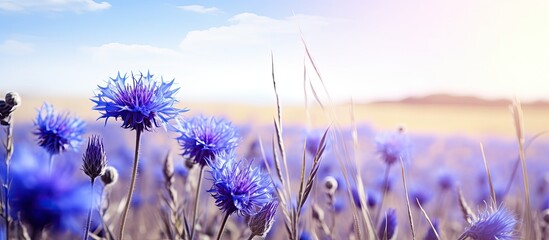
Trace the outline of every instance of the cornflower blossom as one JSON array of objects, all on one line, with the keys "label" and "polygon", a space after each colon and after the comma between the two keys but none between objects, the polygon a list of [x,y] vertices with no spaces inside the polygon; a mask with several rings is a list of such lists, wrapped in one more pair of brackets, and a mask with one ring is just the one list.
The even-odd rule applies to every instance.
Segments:
[{"label": "cornflower blossom", "polygon": [[38,115],[34,123],[36,129],[34,133],[38,138],[38,144],[48,152],[52,156],[68,150],[76,150],[81,144],[83,140],[82,136],[84,132],[85,122],[78,118],[70,116],[69,113],[56,113],[52,105],[44,103],[38,113]]},{"label": "cornflower blossom", "polygon": [[383,161],[389,166],[400,160],[407,161],[409,155],[410,143],[408,138],[403,132],[399,131],[397,132],[390,132],[384,133],[377,135],[375,139],[376,151],[380,156]]},{"label": "cornflower blossom", "polygon": [[136,76],[132,74],[130,83],[126,75],[121,76],[119,72],[116,78],[111,78],[105,87],[98,86],[100,91],[92,101],[97,105],[92,108],[102,113],[99,119],[104,118],[106,123],[108,119],[112,117],[116,119],[120,118],[123,122],[121,127],[141,132],[145,130],[150,131],[155,127],[159,127],[166,124],[169,120],[174,119],[179,113],[187,111],[186,109],[178,109],[173,106],[177,101],[174,95],[180,88],[172,89],[174,81],[164,82],[163,79],[159,82],[153,79],[153,75],[148,72],[146,75],[140,74]]},{"label": "cornflower blossom", "polygon": [[183,121],[181,125],[177,127],[175,131],[181,135],[176,138],[183,151],[182,155],[187,156],[202,167],[206,165],[208,159],[212,161],[217,153],[224,152],[231,152],[237,147],[240,141],[240,137],[236,128],[232,126],[230,122],[224,119],[217,119],[213,117],[206,118],[202,116],[198,116],[187,121]]},{"label": "cornflower blossom", "polygon": [[213,185],[208,192],[214,197],[216,205],[224,212],[229,215],[235,212],[240,215],[255,215],[267,204],[273,200],[273,192],[274,188],[269,176],[262,173],[259,168],[255,168],[241,160],[236,160],[233,154],[222,154],[215,157],[222,158],[220,162],[218,158],[216,164],[211,164],[212,168],[211,172]]},{"label": "cornflower blossom", "polygon": [[93,109],[99,111],[101,115],[98,119],[105,118],[105,125],[110,117],[117,119],[120,118],[123,122],[121,127],[136,131],[136,140],[134,158],[132,169],[132,177],[130,183],[130,187],[121,219],[120,229],[118,238],[122,240],[128,211],[130,207],[139,162],[138,157],[141,135],[142,131],[150,131],[154,128],[166,125],[168,121],[174,119],[180,113],[187,111],[186,109],[180,109],[173,107],[177,101],[174,96],[178,89],[171,89],[174,81],[166,82],[153,79],[153,75],[147,72],[147,74],[131,75],[131,82],[127,82],[127,75],[121,76],[119,72],[116,78],[111,78],[105,87],[98,86],[100,91],[92,100],[96,104]]},{"label": "cornflower blossom", "polygon": [[488,208],[481,212],[478,216],[466,230],[462,235],[460,239],[467,237],[474,240],[509,240],[517,238],[515,228],[518,222],[515,215],[503,207],[496,209]]}]

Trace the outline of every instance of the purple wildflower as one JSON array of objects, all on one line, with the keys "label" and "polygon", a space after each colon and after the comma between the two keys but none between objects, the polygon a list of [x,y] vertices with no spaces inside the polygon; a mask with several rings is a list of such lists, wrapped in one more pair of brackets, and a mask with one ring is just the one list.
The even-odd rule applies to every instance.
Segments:
[{"label": "purple wildflower", "polygon": [[391,208],[389,208],[383,218],[378,230],[378,238],[381,239],[395,239],[397,234],[397,218],[395,209]]},{"label": "purple wildflower", "polygon": [[440,189],[444,191],[452,190],[454,188],[456,181],[456,177],[450,172],[446,171],[442,171],[437,174],[437,182]]},{"label": "purple wildflower", "polygon": [[127,78],[125,74],[122,78],[118,72],[117,78],[111,78],[106,87],[98,86],[100,91],[95,97],[97,99],[90,99],[97,105],[92,108],[101,112],[101,118],[105,118],[105,124],[110,117],[121,118],[123,122],[122,127],[142,132],[144,130],[150,131],[154,127],[158,127],[175,118],[179,113],[187,111],[186,109],[178,109],[173,106],[178,101],[173,97],[179,88],[171,89],[174,80],[165,83],[162,79],[160,83],[154,80],[152,75],[148,72],[146,75],[140,74],[137,77],[132,74],[132,83],[126,83]]},{"label": "purple wildflower", "polygon": [[250,164],[235,160],[234,155],[230,154],[222,154],[215,157],[222,160],[212,164],[212,172],[211,170],[213,184],[211,188],[208,192],[215,198],[215,204],[224,212],[231,214],[235,212],[240,215],[255,215],[267,204],[273,200],[273,185],[269,177],[261,172],[259,168],[253,168]]},{"label": "purple wildflower", "polygon": [[83,160],[82,169],[86,175],[93,179],[97,177],[102,176],[105,171],[107,161],[102,139],[98,136],[94,135],[88,139],[88,145],[86,151],[83,156]]},{"label": "purple wildflower", "polygon": [[502,207],[494,211],[493,209],[487,209],[479,214],[478,218],[468,227],[463,235],[468,237],[474,240],[510,240],[516,238],[515,227],[518,221],[517,220],[513,213]]},{"label": "purple wildflower", "polygon": [[69,116],[69,113],[65,113],[59,114],[55,112],[52,105],[44,103],[41,109],[39,110],[37,118],[34,123],[36,129],[34,133],[38,138],[38,144],[46,150],[51,155],[58,154],[67,150],[75,150],[79,147],[83,140],[82,135],[84,132],[85,122],[78,118]]},{"label": "purple wildflower", "polygon": [[188,121],[183,122],[176,131],[181,134],[177,139],[177,140],[183,151],[182,155],[190,158],[196,163],[203,167],[208,163],[209,158],[211,161],[215,160],[215,154],[223,152],[231,152],[239,145],[240,138],[236,129],[232,126],[230,122],[224,119],[216,119],[213,117],[208,118],[200,116],[199,117],[195,117]]},{"label": "purple wildflower", "polygon": [[389,132],[380,134],[376,136],[375,141],[376,147],[376,151],[380,156],[385,163],[390,166],[401,159],[405,162],[408,158],[410,145],[409,140],[404,133],[399,131],[400,132]]}]

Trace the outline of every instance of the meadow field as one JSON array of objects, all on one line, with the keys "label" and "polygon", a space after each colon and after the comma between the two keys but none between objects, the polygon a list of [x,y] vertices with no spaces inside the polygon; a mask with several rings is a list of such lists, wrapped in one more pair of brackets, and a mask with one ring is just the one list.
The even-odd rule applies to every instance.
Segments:
[{"label": "meadow field", "polygon": [[[549,117],[549,107],[524,104],[525,155],[529,184],[530,215],[524,209],[524,188],[519,159],[519,148],[512,114],[506,105],[459,104],[361,103],[326,106],[281,106],[285,157],[280,156],[273,119],[278,119],[276,106],[216,103],[179,102],[176,106],[190,110],[182,114],[182,121],[189,121],[199,116],[214,117],[232,122],[240,138],[236,153],[269,175],[277,188],[301,192],[300,183],[301,170],[314,176],[308,200],[302,203],[297,223],[292,230],[292,211],[297,210],[294,205],[283,205],[282,197],[291,198],[292,194],[275,194],[280,203],[266,239],[287,239],[297,235],[297,239],[513,239],[546,239],[544,212],[549,206],[549,166],[547,160],[549,137],[544,135]],[[191,163],[175,132],[158,128],[150,133],[145,132],[142,139],[135,192],[131,204],[125,235],[127,239],[188,239],[193,225],[196,232],[194,239],[214,239],[222,219],[215,202],[207,191],[213,177],[203,178],[195,225],[190,224],[200,168]],[[21,180],[19,174],[33,174],[42,175],[47,165],[47,153],[36,144],[36,117],[43,102],[48,102],[61,112],[66,111],[85,120],[87,135],[96,134],[104,139],[108,165],[117,169],[119,180],[111,186],[96,180],[93,197],[94,209],[91,220],[90,239],[115,239],[130,178],[134,134],[119,127],[122,122],[100,120],[90,99],[22,96],[23,101],[13,116],[15,149],[11,162],[12,173],[17,186],[29,180]],[[83,148],[57,155],[54,163],[57,181],[71,181],[60,189],[40,190],[26,184],[28,194],[18,194],[16,187],[10,190],[15,206],[29,208],[36,212],[22,211],[12,219],[12,237],[38,239],[73,239],[82,234],[86,207],[81,204],[90,199],[85,174],[80,171]],[[246,239],[252,235],[250,216],[235,214],[226,222],[222,239]],[[465,234],[483,221],[494,221],[489,214],[497,214],[504,208],[514,218],[489,235],[477,237]],[[380,145],[406,149],[402,164],[389,164]],[[383,136],[405,136],[402,141],[383,143]],[[61,201],[63,205],[42,205],[44,201]],[[166,169],[168,158],[171,163],[171,176]],[[281,178],[274,170],[283,167]],[[285,167],[277,166],[286,157]],[[531,222],[526,223],[523,216],[530,216]],[[327,128],[325,142],[320,139]],[[405,170],[406,188],[401,170]],[[479,144],[483,143],[485,158]],[[22,206],[20,198],[27,198]],[[414,231],[410,227],[410,222],[414,222]],[[204,176],[212,174],[206,169]],[[491,175],[486,174],[487,165]]]}]

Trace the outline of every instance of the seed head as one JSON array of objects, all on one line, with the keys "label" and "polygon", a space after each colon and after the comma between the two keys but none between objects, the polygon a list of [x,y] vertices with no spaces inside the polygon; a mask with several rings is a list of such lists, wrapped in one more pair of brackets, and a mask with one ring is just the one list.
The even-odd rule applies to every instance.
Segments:
[{"label": "seed head", "polygon": [[277,200],[273,200],[266,205],[256,214],[251,217],[248,224],[252,233],[252,235],[257,236],[265,237],[265,236],[270,230],[274,222],[274,217],[279,203]]},{"label": "seed head", "polygon": [[328,176],[324,178],[324,186],[328,194],[333,195],[337,189],[338,188],[338,184],[336,179],[332,176]]},{"label": "seed head", "polygon": [[101,175],[101,179],[105,186],[113,184],[118,180],[118,174],[117,169],[111,166],[107,166],[103,175]]}]

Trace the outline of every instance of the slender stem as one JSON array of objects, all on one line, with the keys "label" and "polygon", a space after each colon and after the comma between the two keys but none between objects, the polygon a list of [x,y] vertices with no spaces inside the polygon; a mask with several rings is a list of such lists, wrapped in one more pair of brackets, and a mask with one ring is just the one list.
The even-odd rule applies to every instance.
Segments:
[{"label": "slender stem", "polygon": [[6,133],[6,146],[5,144],[6,152],[6,157],[5,161],[6,167],[6,173],[4,181],[4,206],[5,210],[4,214],[6,227],[6,233],[5,231],[6,240],[9,240],[10,227],[9,212],[9,189],[10,163],[11,157],[13,153],[13,117],[11,122],[8,126]]},{"label": "slender stem", "polygon": [[49,161],[49,167],[48,171],[50,172],[48,172],[51,177],[53,166],[54,158],[54,154],[50,154]]},{"label": "slender stem", "polygon": [[192,221],[192,225],[191,229],[190,240],[192,240],[194,235],[196,219],[198,208],[198,203],[200,192],[201,185],[204,167],[205,166],[201,166],[198,180],[198,184],[196,188],[196,192],[195,197],[193,214]]},{"label": "slender stem", "polygon": [[126,220],[127,214],[129,209],[135,184],[136,176],[137,175],[138,159],[139,148],[140,144],[141,132],[140,130],[136,130],[136,141],[133,166],[131,182],[130,181],[130,186],[123,213],[120,228],[118,240],[123,240],[123,236]]},{"label": "slender stem", "polygon": [[219,240],[220,240],[225,226],[229,216],[231,215],[229,214],[231,213],[227,212],[223,220],[222,224],[220,228],[216,239]]},{"label": "slender stem", "polygon": [[377,212],[375,218],[374,224],[377,224],[379,220],[383,206],[384,201],[387,193],[388,185],[388,178],[390,167],[390,165],[387,165],[386,168],[384,178],[383,188],[383,192],[379,207],[378,206]]},{"label": "slender stem", "polygon": [[84,236],[84,240],[87,240],[89,236],[89,232],[91,220],[91,216],[93,207],[93,198],[94,180],[96,179],[92,178],[91,179],[91,189],[90,202],[90,206],[88,212],[86,224],[86,228]]}]

